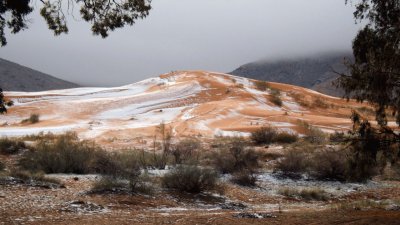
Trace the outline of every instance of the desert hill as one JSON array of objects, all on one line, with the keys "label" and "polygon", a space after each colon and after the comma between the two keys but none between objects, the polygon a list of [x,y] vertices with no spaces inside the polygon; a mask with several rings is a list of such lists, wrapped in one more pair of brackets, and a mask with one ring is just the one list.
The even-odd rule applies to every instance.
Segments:
[{"label": "desert hill", "polygon": [[[12,98],[16,103],[2,119],[5,123],[0,129],[0,136],[18,136],[46,132],[61,133],[69,130],[76,131],[83,138],[94,139],[103,143],[112,142],[130,142],[133,138],[153,137],[156,126],[163,122],[171,128],[174,135],[179,136],[188,136],[211,137],[218,135],[245,135],[261,126],[272,126],[284,131],[297,133],[301,135],[304,131],[304,123],[308,123],[326,132],[342,131],[350,129],[351,123],[349,117],[352,109],[366,109],[365,105],[321,94],[312,90],[292,85],[271,82],[267,84],[266,90],[259,90],[256,85],[258,81],[226,74],[201,71],[181,71],[163,75],[126,86],[111,88],[81,88],[40,92],[5,92],[6,96]],[[33,124],[21,124],[21,120],[28,118],[33,113],[40,114],[40,122]],[[272,96],[281,99],[282,104],[278,105],[272,101]]]},{"label": "desert hill", "polygon": [[66,81],[62,80],[35,70],[20,65],[0,58],[0,86],[3,90],[8,91],[41,91],[58,89],[75,88],[79,85]]}]

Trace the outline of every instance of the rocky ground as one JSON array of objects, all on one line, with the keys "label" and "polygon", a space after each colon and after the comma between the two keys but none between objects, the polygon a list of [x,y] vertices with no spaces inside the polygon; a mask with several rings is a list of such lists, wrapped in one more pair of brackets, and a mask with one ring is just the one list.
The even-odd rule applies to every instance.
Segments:
[{"label": "rocky ground", "polygon": [[[18,184],[10,181],[0,184],[0,224],[150,224],[299,224],[398,224],[400,217],[400,182],[394,181],[374,181],[364,184],[344,184],[333,182],[311,182],[304,180],[296,182],[289,179],[277,179],[269,173],[259,175],[260,180],[257,188],[248,188],[235,185],[223,180],[224,194],[211,193],[192,195],[168,192],[160,188],[156,188],[155,193],[151,196],[135,194],[131,195],[111,193],[105,194],[89,194],[90,187],[99,176],[93,175],[51,175],[50,177],[59,179],[64,183],[62,187],[52,187]],[[327,190],[330,199],[326,201],[307,201],[296,198],[282,196],[276,191],[287,186],[294,188],[306,188],[318,186]]]}]

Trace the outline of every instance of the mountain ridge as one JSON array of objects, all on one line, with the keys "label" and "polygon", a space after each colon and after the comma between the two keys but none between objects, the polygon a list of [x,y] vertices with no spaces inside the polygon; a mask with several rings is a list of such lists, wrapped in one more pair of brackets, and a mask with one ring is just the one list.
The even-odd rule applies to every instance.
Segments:
[{"label": "mountain ridge", "polygon": [[80,87],[77,84],[57,78],[53,76],[47,74],[30,68],[4,59],[0,58],[0,87],[5,91],[41,91],[61,89],[73,88]]},{"label": "mountain ridge", "polygon": [[349,52],[341,52],[339,53],[328,53],[315,56],[276,60],[263,60],[244,64],[233,71],[228,73],[234,75],[241,76],[253,79],[284,83],[305,87],[325,94],[340,97],[344,94],[343,90],[337,89],[333,83],[339,76],[336,72],[341,73],[345,73],[349,71],[344,64],[344,59],[352,59],[352,54]]}]

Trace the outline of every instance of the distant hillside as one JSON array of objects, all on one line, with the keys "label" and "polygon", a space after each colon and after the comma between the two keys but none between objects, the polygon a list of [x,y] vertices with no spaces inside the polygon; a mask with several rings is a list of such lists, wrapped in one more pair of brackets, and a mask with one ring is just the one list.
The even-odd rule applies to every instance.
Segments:
[{"label": "distant hillside", "polygon": [[73,88],[78,87],[78,85],[70,82],[59,79],[49,75],[43,73],[20,65],[0,58],[0,86],[3,90],[8,91],[40,91]]},{"label": "distant hillside", "polygon": [[254,79],[270,81],[290,84],[312,89],[325,94],[336,96],[342,96],[344,91],[336,89],[331,83],[338,78],[338,75],[333,72],[333,70],[339,72],[346,72],[347,70],[343,63],[344,58],[352,58],[352,53],[337,53],[335,54],[326,54],[321,56],[288,60],[268,61],[260,61],[246,64],[229,73],[231,74]]}]

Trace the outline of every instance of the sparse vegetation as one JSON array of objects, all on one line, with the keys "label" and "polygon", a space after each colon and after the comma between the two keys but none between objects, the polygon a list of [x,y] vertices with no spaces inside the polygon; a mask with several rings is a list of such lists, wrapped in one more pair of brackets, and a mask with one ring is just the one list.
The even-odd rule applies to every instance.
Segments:
[{"label": "sparse vegetation", "polygon": [[298,141],[298,135],[294,134],[291,134],[287,132],[278,132],[275,128],[269,127],[262,127],[251,133],[251,140],[256,144],[262,144],[281,143],[281,144],[288,143],[293,143],[297,141]]},{"label": "sparse vegetation", "polygon": [[7,155],[17,154],[23,150],[27,149],[27,147],[24,142],[12,139],[6,138],[0,138],[0,154]]},{"label": "sparse vegetation", "polygon": [[258,160],[259,154],[252,149],[248,147],[246,141],[241,138],[231,138],[230,142],[227,143],[225,147],[215,154],[214,159],[214,164],[216,169],[222,173],[232,173],[240,171],[247,169],[253,171],[259,167]]},{"label": "sparse vegetation", "polygon": [[299,190],[292,188],[283,188],[278,191],[278,193],[281,195],[288,197],[295,198],[300,198],[309,201],[313,200],[320,201],[327,201],[329,198],[328,194],[323,190],[318,188],[306,189]]},{"label": "sparse vegetation", "polygon": [[5,164],[1,161],[0,162],[0,172],[4,170],[6,168]]},{"label": "sparse vegetation", "polygon": [[320,97],[316,97],[318,98],[315,98],[312,104],[312,107],[321,108],[326,109],[330,107],[330,105],[322,100]]},{"label": "sparse vegetation", "polygon": [[165,175],[162,179],[162,183],[165,188],[175,189],[176,190],[191,193],[199,193],[205,191],[212,190],[216,186],[217,178],[217,174],[210,169],[202,168],[198,166],[192,165],[180,165]]},{"label": "sparse vegetation", "polygon": [[22,120],[21,123],[27,123],[34,124],[39,122],[40,115],[38,114],[31,114],[29,118]]},{"label": "sparse vegetation", "polygon": [[345,150],[323,150],[313,154],[309,163],[310,169],[310,175],[316,179],[321,180],[331,180],[344,181],[348,178],[350,171],[348,171],[348,157]]},{"label": "sparse vegetation", "polygon": [[196,151],[198,151],[201,147],[201,146],[200,142],[196,139],[184,139],[176,144],[173,148],[172,151],[172,155],[174,156],[174,160],[176,164],[180,164],[183,162],[187,162],[191,160],[196,160],[197,162],[198,155],[196,158]]},{"label": "sparse vegetation", "polygon": [[274,104],[280,107],[284,104],[283,103],[280,96],[281,95],[279,90],[278,89],[270,88],[271,89],[270,94],[271,94],[270,97],[270,101]]},{"label": "sparse vegetation", "polygon": [[271,144],[276,136],[277,134],[277,130],[271,127],[262,127],[251,133],[251,140],[256,144]]},{"label": "sparse vegetation", "polygon": [[306,136],[303,139],[313,144],[322,144],[326,142],[327,140],[327,136],[322,130],[311,125],[305,121],[303,121],[299,120],[298,122],[299,126],[303,127],[303,128],[305,131]]},{"label": "sparse vegetation", "polygon": [[296,142],[300,139],[299,138],[297,134],[294,134],[286,132],[278,132],[274,138],[273,137],[273,142],[284,144],[288,144]]},{"label": "sparse vegetation", "polygon": [[232,178],[231,181],[239,185],[243,186],[247,186],[252,187],[256,185],[257,177],[255,173],[252,170],[246,169],[241,170],[241,171],[234,173]]},{"label": "sparse vegetation", "polygon": [[264,81],[256,80],[258,81],[254,81],[254,84],[257,90],[264,91],[266,91],[268,87],[268,83]]},{"label": "sparse vegetation", "polygon": [[19,161],[19,165],[22,169],[32,171],[42,171],[46,173],[72,173],[81,174],[90,173],[92,162],[96,158],[96,154],[100,152],[98,148],[93,143],[86,141],[80,141],[75,133],[67,133],[59,136],[53,141],[40,140],[35,149],[25,153]]},{"label": "sparse vegetation", "polygon": [[308,164],[308,155],[304,152],[297,149],[290,149],[281,160],[279,160],[275,168],[276,172],[280,172],[282,176],[296,179],[301,178],[302,174],[307,172]]}]

